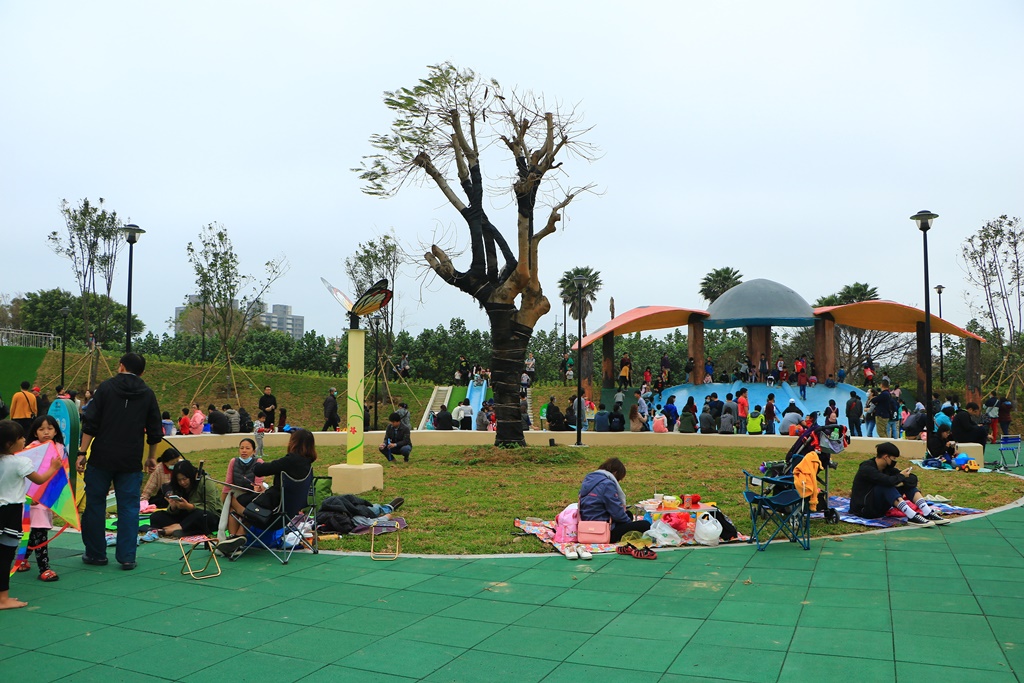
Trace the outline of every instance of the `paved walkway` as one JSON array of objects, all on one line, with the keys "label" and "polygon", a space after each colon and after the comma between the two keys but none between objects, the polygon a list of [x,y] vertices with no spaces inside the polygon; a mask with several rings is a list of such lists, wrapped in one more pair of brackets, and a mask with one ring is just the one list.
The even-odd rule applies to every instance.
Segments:
[{"label": "paved walkway", "polygon": [[116,567],[86,567],[78,559],[79,537],[66,533],[53,543],[59,583],[43,584],[31,573],[14,576],[12,594],[31,603],[28,609],[0,613],[0,667],[5,681],[260,681],[508,681],[517,683],[597,680],[621,682],[748,681],[942,681],[1000,683],[1024,675],[1024,508],[937,528],[812,541],[810,552],[782,543],[759,553],[749,546],[664,552],[654,561],[600,555],[591,562],[571,562],[553,555],[471,559],[401,558],[394,562],[374,562],[362,556],[298,555],[285,567],[255,553],[225,566],[222,576],[200,583],[179,575],[176,545],[157,543],[140,547],[140,568],[127,574]]}]

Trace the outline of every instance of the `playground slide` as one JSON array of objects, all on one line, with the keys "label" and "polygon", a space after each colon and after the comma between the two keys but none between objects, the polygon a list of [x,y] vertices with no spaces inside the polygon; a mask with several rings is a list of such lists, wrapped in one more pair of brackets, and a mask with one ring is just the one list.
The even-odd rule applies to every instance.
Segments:
[{"label": "playground slide", "polygon": [[488,389],[488,384],[486,380],[483,380],[478,387],[475,382],[471,381],[467,390],[466,398],[470,400],[470,405],[474,411],[473,429],[476,430],[476,422],[475,417],[479,412],[486,397]]}]

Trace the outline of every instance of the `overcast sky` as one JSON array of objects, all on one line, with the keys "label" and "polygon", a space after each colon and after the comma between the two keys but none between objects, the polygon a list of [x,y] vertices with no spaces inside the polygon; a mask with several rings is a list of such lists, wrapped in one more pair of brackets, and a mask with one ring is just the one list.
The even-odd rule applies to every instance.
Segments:
[{"label": "overcast sky", "polygon": [[[342,262],[360,243],[392,228],[414,251],[437,230],[455,229],[465,244],[465,224],[434,189],[414,187],[387,201],[364,196],[352,168],[371,150],[367,138],[391,124],[380,93],[417,82],[429,64],[450,60],[509,86],[527,87],[581,108],[602,156],[592,163],[567,161],[571,184],[595,183],[600,194],[574,201],[561,230],[542,243],[541,281],[553,301],[562,272],[580,264],[598,269],[605,283],[588,327],[608,321],[608,297],[614,296],[618,314],[640,304],[706,308],[697,291],[702,276],[722,265],[791,286],[810,302],[857,280],[876,286],[883,298],[923,307],[921,236],[907,217],[924,208],[940,214],[930,235],[932,284],[944,284],[943,316],[961,326],[971,318],[958,250],[963,239],[995,216],[1024,214],[1021,68],[1024,63],[1024,5],[1016,0],[975,2],[555,2],[537,6],[475,2],[174,2],[0,2],[0,229],[5,247],[0,292],[14,294],[58,286],[76,291],[69,264],[48,250],[45,235],[63,227],[59,201],[99,198],[147,231],[135,249],[135,312],[158,334],[194,286],[184,247],[210,221],[226,225],[246,271],[257,272],[265,260],[284,253],[292,269],[273,289],[268,302],[290,304],[312,330],[335,336],[347,325],[342,310],[318,282],[321,276],[348,290]],[[421,263],[397,282],[397,317],[413,332],[462,316],[471,328],[487,328],[486,317],[469,297],[435,281],[419,303]],[[516,215],[506,196],[493,199],[489,215],[511,241]],[[495,180],[511,170],[491,157],[483,171]],[[548,330],[563,316],[559,305],[537,325]],[[114,297],[125,301],[126,261]]]}]

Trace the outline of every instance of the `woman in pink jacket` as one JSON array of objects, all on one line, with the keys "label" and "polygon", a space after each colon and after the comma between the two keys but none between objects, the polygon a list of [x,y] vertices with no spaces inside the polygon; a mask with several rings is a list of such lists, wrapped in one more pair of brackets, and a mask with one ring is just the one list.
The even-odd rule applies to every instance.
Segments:
[{"label": "woman in pink jacket", "polygon": [[199,404],[194,402],[192,405],[193,411],[190,420],[192,434],[202,434],[204,430],[203,428],[206,418],[205,414],[202,412]]}]

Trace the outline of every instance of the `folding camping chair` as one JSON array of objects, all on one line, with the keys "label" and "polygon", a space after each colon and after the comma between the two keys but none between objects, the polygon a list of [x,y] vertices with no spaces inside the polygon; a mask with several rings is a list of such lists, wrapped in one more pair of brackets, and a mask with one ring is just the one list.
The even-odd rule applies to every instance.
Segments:
[{"label": "folding camping chair", "polygon": [[750,542],[756,543],[758,551],[762,551],[780,534],[793,542],[798,542],[806,551],[810,548],[809,536],[810,514],[809,502],[794,488],[792,478],[782,479],[755,476],[744,470],[745,480],[744,498],[749,506],[752,528]]},{"label": "folding camping chair", "polygon": [[[1021,434],[1004,434],[999,440],[999,460],[1002,464],[1002,469],[1007,469],[1011,467],[1020,467],[1021,463],[1020,459],[1021,455]],[[1007,465],[1007,454],[1014,453],[1014,465]]]},{"label": "folding camping chair", "polygon": [[[233,562],[252,548],[261,547],[269,552],[282,564],[287,564],[296,549],[301,547],[318,554],[318,543],[315,519],[315,511],[316,505],[313,473],[311,468],[309,472],[302,480],[294,479],[284,472],[279,473],[281,488],[281,497],[270,523],[264,528],[260,528],[243,515],[239,522],[246,534],[247,544],[230,557]],[[307,539],[305,533],[311,533],[311,537]]]},{"label": "folding camping chair", "polygon": [[[180,575],[188,575],[197,580],[212,578],[221,575],[221,568],[216,555],[217,538],[204,535],[197,535],[193,536],[183,537],[178,539],[180,550],[182,554],[183,564],[180,571]],[[200,550],[200,555],[209,554],[204,565],[200,568],[197,563],[193,567],[192,556],[196,550]],[[211,562],[215,565],[216,572],[208,571]]]}]

